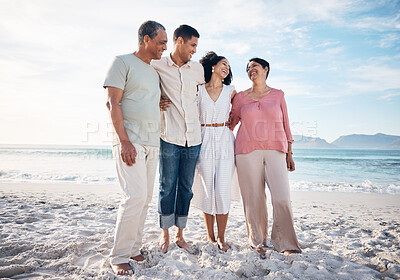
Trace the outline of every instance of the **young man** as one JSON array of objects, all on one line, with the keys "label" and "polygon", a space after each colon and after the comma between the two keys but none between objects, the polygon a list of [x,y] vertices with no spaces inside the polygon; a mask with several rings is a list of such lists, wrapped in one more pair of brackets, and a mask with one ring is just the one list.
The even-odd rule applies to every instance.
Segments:
[{"label": "young man", "polygon": [[174,48],[170,55],[159,60],[154,60],[151,64],[160,75],[162,95],[171,101],[170,106],[162,113],[160,149],[160,182],[159,203],[160,225],[162,229],[162,236],[159,244],[162,251],[166,253],[169,243],[169,228],[174,225],[178,228],[175,240],[176,244],[190,252],[189,247],[183,237],[183,230],[186,226],[189,208],[192,197],[192,186],[196,163],[200,151],[201,139],[201,131],[197,101],[197,85],[204,83],[204,70],[200,63],[191,61],[192,56],[196,51],[199,35],[195,29],[187,25],[181,25],[175,30],[173,38]]},{"label": "young man", "polygon": [[110,261],[114,273],[121,275],[133,274],[133,270],[129,263],[130,258],[137,261],[143,261],[144,257],[140,253],[144,225],[149,203],[152,197],[159,147],[159,132],[160,122],[159,103],[160,99],[159,76],[149,62],[153,59],[160,59],[164,50],[166,50],[167,36],[165,29],[161,24],[153,21],[146,21],[140,27],[138,33],[138,50],[133,53],[115,57],[107,75],[104,85],[108,92],[108,98],[107,105],[114,129],[113,152],[115,159],[118,177],[124,197],[120,205],[116,224],[114,244],[110,256]]}]

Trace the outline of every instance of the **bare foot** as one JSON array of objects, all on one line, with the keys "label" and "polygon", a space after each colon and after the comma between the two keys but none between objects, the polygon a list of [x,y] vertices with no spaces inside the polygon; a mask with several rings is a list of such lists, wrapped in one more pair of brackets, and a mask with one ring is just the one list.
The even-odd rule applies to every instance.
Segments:
[{"label": "bare foot", "polygon": [[179,247],[186,250],[188,253],[193,254],[195,253],[189,246],[187,242],[185,241],[183,237],[177,237],[179,236],[175,237],[175,242],[177,245]]},{"label": "bare foot", "polygon": [[167,235],[162,235],[160,240],[159,243],[160,248],[164,254],[167,252],[169,244],[169,234]]},{"label": "bare foot", "polygon": [[129,276],[134,274],[134,271],[132,267],[131,267],[129,263],[123,263],[121,264],[111,264],[113,272],[117,275],[127,275]]},{"label": "bare foot", "polygon": [[218,238],[217,240],[217,244],[219,249],[224,252],[228,251],[230,248],[230,246],[224,241]]},{"label": "bare foot", "polygon": [[175,242],[177,245],[177,246],[186,250],[190,247],[189,246],[186,241],[185,241],[183,237],[175,237]]},{"label": "bare foot", "polygon": [[209,237],[207,237],[207,241],[211,243],[215,243],[216,242],[215,238]]},{"label": "bare foot", "polygon": [[141,262],[145,260],[144,256],[141,254],[138,255],[130,258],[133,260],[139,262]]},{"label": "bare foot", "polygon": [[256,247],[251,247],[254,249],[260,254],[260,258],[263,259],[267,258],[266,257],[264,249],[260,247],[254,248]]},{"label": "bare foot", "polygon": [[296,253],[300,253],[296,250],[287,250],[283,251],[283,254],[287,254],[288,255]]}]

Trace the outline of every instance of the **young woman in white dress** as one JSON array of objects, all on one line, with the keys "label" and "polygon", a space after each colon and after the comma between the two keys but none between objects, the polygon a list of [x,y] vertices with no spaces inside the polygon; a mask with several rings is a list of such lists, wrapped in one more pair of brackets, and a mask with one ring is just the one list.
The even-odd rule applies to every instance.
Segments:
[{"label": "young woman in white dress", "polygon": [[[229,62],[225,57],[219,56],[213,52],[208,52],[200,61],[204,68],[204,71],[206,84],[200,86],[198,91],[199,97],[200,118],[202,137],[202,144],[197,166],[195,181],[192,189],[194,194],[192,205],[202,210],[204,215],[208,239],[212,243],[217,242],[219,249],[226,252],[230,247],[226,242],[224,237],[230,208],[232,179],[235,167],[234,160],[234,136],[228,125],[231,101],[236,92],[233,86],[231,85],[232,75]],[[216,219],[218,231],[217,237],[215,239],[214,226]]]}]

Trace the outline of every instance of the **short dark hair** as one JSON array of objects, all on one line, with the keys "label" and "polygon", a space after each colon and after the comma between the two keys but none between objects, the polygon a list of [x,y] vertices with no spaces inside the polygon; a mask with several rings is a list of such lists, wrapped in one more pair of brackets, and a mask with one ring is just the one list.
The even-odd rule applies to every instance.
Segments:
[{"label": "short dark hair", "polygon": [[143,43],[145,35],[146,36],[147,35],[152,39],[154,39],[157,35],[159,30],[164,30],[165,32],[165,27],[161,24],[157,22],[149,20],[141,24],[138,31],[138,41],[139,45]]},{"label": "short dark hair", "polygon": [[[217,64],[217,63],[223,59],[227,59],[226,58],[222,56],[218,56],[215,52],[211,51],[201,58],[199,62],[201,63],[204,69],[205,82],[207,83],[210,81],[212,73],[212,67]],[[231,82],[233,77],[232,72],[230,66],[229,69],[229,73],[227,77],[223,79],[223,84],[228,85],[230,85]]]},{"label": "short dark hair", "polygon": [[267,75],[266,76],[266,80],[268,76],[270,71],[270,67],[269,63],[265,60],[261,58],[255,57],[253,58],[251,58],[248,63],[246,67],[246,72],[248,72],[248,67],[249,63],[253,61],[259,63],[263,68],[268,67]]},{"label": "short dark hair", "polygon": [[173,42],[176,43],[177,39],[180,37],[182,37],[185,43],[188,39],[189,41],[193,36],[199,38],[200,38],[200,36],[197,30],[194,28],[188,25],[182,24],[174,31],[173,38]]}]

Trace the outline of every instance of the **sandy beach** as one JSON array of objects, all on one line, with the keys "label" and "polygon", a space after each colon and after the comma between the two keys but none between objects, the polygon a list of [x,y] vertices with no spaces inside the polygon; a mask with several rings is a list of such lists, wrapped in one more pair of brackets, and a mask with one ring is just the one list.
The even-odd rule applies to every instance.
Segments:
[{"label": "sandy beach", "polygon": [[[197,253],[192,255],[172,244],[164,256],[156,244],[160,234],[157,210],[157,191],[155,191],[146,223],[143,252],[146,258],[143,263],[132,262],[135,268],[134,279],[238,279],[243,278],[262,279],[400,279],[400,197],[396,195],[349,193],[293,191],[291,196],[295,223],[302,254],[285,255],[278,253],[271,248],[267,249],[267,259],[263,260],[248,246],[242,206],[240,202],[233,202],[228,223],[226,238],[232,249],[225,253],[218,250],[217,246],[205,241],[206,233],[201,212],[192,207],[185,236]],[[119,187],[115,185],[101,185],[0,183],[0,229],[0,277],[18,279],[126,279],[131,277],[116,277],[111,271],[107,258],[113,243],[113,234],[120,195]],[[269,203],[270,219],[272,223],[272,211]]]}]

